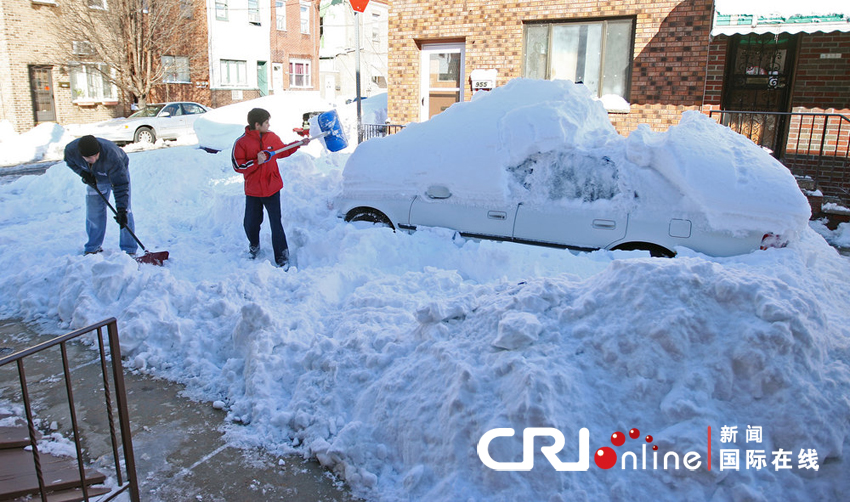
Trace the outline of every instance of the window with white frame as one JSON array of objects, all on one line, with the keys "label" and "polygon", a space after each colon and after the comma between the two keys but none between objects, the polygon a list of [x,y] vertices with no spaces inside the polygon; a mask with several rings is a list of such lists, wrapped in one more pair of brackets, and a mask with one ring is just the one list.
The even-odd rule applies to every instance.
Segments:
[{"label": "window with white frame", "polygon": [[300,2],[300,32],[303,34],[310,34],[310,3]]},{"label": "window with white frame", "polygon": [[276,25],[276,29],[282,31],[286,31],[286,6],[284,0],[275,0]]},{"label": "window with white frame", "polygon": [[380,23],[381,17],[379,13],[372,13],[372,41],[376,43],[380,43]]},{"label": "window with white frame", "polygon": [[216,20],[227,21],[228,19],[228,0],[215,0],[215,12]]},{"label": "window with white frame", "polygon": [[525,56],[523,76],[527,78],[552,79],[566,79],[582,83],[598,96],[617,95],[627,100],[632,67],[633,19],[612,19],[590,22],[574,22],[531,24],[525,26],[524,42]]},{"label": "window with white frame", "polygon": [[106,76],[110,71],[108,65],[101,63],[73,63],[69,65],[69,70],[72,98],[74,102],[85,101],[114,101],[117,95],[117,91],[115,87]]},{"label": "window with white frame", "polygon": [[220,60],[221,80],[221,86],[243,86],[247,85],[247,62],[242,60]]},{"label": "window with white frame", "polygon": [[248,20],[250,24],[259,25],[261,24],[260,17],[259,0],[248,0]]},{"label": "window with white frame", "polygon": [[291,59],[289,63],[290,83],[290,88],[307,88],[311,87],[311,60],[305,60]]},{"label": "window with white frame", "polygon": [[163,82],[168,83],[190,83],[189,57],[183,56],[162,56],[161,61],[164,69]]}]

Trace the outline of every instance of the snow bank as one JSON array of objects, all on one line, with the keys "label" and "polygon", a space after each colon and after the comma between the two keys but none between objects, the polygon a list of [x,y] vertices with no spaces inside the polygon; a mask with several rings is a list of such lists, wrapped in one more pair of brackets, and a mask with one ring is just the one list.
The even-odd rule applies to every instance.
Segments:
[{"label": "snow bank", "polygon": [[75,138],[67,133],[63,127],[53,123],[44,123],[22,134],[16,134],[10,122],[3,120],[0,124],[0,165],[9,166],[46,158],[61,158],[66,144]]},{"label": "snow bank", "polygon": [[[375,501],[416,500],[840,500],[850,488],[846,450],[850,433],[850,263],[808,228],[788,247],[729,258],[711,258],[683,249],[675,259],[652,259],[640,252],[577,253],[515,244],[465,240],[437,228],[409,234],[342,223],[329,203],[343,188],[340,164],[377,144],[402,160],[417,159],[403,148],[412,137],[432,146],[444,137],[422,123],[395,139],[371,140],[352,155],[316,155],[300,151],[279,163],[284,180],[283,218],[295,265],[288,273],[273,267],[269,232],[263,227],[260,259],[249,260],[244,232],[242,179],[231,170],[228,150],[213,155],[190,146],[130,153],[137,232],[148,249],[172,252],[164,267],[141,266],[118,250],[117,226],[109,225],[102,255],[84,256],[84,187],[71,171],[59,163],[41,176],[27,176],[0,186],[0,313],[65,331],[115,315],[129,367],[185,384],[190,396],[228,409],[228,442],[314,457],[346,479],[356,494]],[[556,427],[568,440],[561,459],[575,461],[578,428],[589,428],[591,451],[610,444],[610,434],[635,428],[652,436],[661,453],[694,451],[707,458],[707,427],[712,426],[712,469],[615,469],[557,473],[538,450],[531,472],[500,472],[485,467],[475,452],[480,437],[493,427],[513,427],[518,435],[493,441],[489,453],[499,461],[518,461],[523,454],[518,431],[530,427]],[[488,140],[499,152],[483,154],[505,166],[531,151],[557,148],[573,119],[556,109],[540,116],[516,114],[530,129],[498,137],[470,128],[471,145]],[[747,449],[765,449],[769,463],[760,470],[744,467]],[[720,449],[740,450],[741,469],[719,469]],[[820,470],[799,469],[797,459],[800,450],[816,449]],[[684,153],[684,144],[665,150],[645,137],[647,158]],[[779,448],[792,452],[792,469],[776,471],[769,462]],[[746,443],[747,425],[763,427],[763,443]],[[720,443],[722,426],[738,426],[736,443]],[[482,129],[500,122],[506,111],[495,105]],[[613,133],[599,121],[597,140],[605,144]],[[641,452],[634,440],[618,450]],[[560,86],[554,96],[580,92]],[[674,132],[663,141],[685,141]]]},{"label": "snow bank", "polygon": [[322,112],[335,108],[332,104],[322,99],[318,91],[304,91],[302,92],[292,92],[276,93],[260,98],[236,103],[211,110],[195,121],[194,126],[199,146],[220,150],[230,150],[236,138],[242,134],[247,123],[247,114],[253,108],[263,108],[270,112],[271,129],[286,142],[301,139],[291,130],[303,126],[302,114],[310,112]]}]

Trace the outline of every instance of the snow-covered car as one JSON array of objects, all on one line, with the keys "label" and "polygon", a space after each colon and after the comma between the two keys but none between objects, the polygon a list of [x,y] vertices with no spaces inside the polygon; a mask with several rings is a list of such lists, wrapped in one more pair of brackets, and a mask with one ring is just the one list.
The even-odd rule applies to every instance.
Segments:
[{"label": "snow-covered car", "polygon": [[517,79],[490,92],[480,93],[470,102],[458,103],[426,122],[410,125],[397,134],[360,143],[344,167],[342,193],[333,201],[339,216],[350,222],[367,221],[407,230],[423,227],[446,227],[467,236],[577,249],[645,249],[655,256],[673,256],[680,245],[713,256],[729,256],[769,247],[783,247],[806,227],[811,209],[788,169],[751,141],[699,112],[685,112],[679,124],[664,132],[654,132],[642,124],[626,138],[616,132],[603,105],[584,86],[570,82]]},{"label": "snow-covered car", "polygon": [[134,142],[139,143],[153,143],[158,139],[174,140],[179,137],[194,133],[194,124],[195,120],[211,109],[196,102],[168,102],[164,103],[149,104],[127,117],[107,121],[96,125],[91,134],[122,144]]}]

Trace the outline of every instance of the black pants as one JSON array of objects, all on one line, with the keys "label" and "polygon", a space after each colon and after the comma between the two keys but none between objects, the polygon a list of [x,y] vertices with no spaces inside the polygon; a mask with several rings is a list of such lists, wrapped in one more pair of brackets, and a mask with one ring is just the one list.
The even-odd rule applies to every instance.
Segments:
[{"label": "black pants", "polygon": [[263,207],[268,214],[271,230],[274,255],[276,264],[280,264],[288,258],[288,247],[281,219],[280,191],[269,197],[260,197],[246,196],[245,214],[243,224],[250,246],[257,248],[260,243],[260,230],[263,219]]}]

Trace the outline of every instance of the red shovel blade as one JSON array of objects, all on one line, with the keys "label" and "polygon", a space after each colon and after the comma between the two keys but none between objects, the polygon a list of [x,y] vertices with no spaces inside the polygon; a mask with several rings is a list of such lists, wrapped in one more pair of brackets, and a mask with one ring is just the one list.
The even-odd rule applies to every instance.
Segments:
[{"label": "red shovel blade", "polygon": [[147,252],[143,255],[135,258],[137,262],[146,264],[150,264],[158,266],[162,266],[164,261],[169,258],[169,251],[160,251],[158,252]]}]

